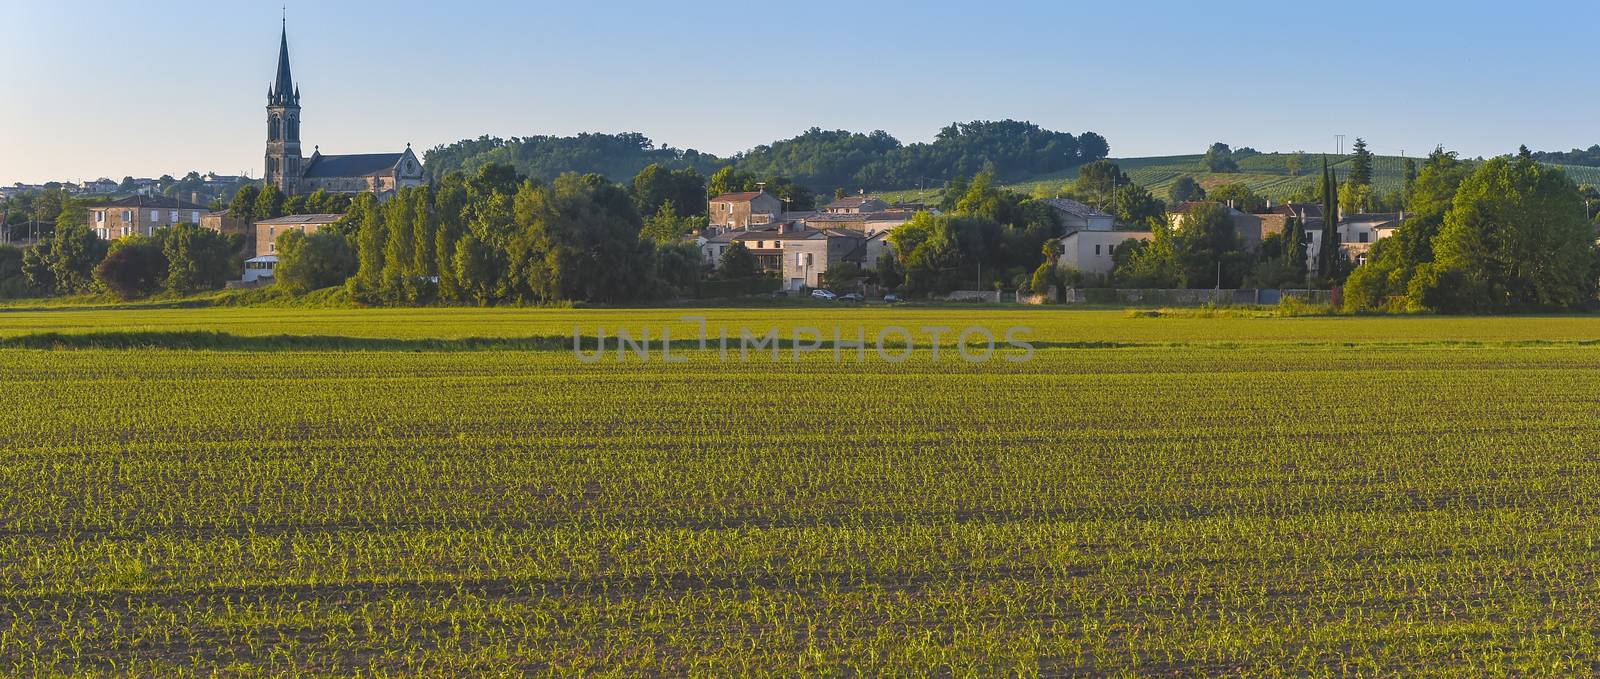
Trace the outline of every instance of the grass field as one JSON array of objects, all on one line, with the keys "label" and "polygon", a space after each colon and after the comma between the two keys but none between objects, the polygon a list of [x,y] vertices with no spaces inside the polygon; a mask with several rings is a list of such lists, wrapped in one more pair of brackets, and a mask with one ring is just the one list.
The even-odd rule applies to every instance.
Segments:
[{"label": "grass field", "polygon": [[[1586,675],[1600,671],[1600,560],[1600,317],[1442,318],[1176,318],[1047,309],[803,308],[790,309],[416,310],[176,309],[0,311],[0,343],[31,336],[136,333],[144,349],[0,349],[0,674],[186,675],[856,674],[865,675]],[[921,348],[908,363],[836,361],[830,352],[745,363],[691,350],[685,363],[580,361],[567,350],[422,350],[402,340],[570,337],[573,328],[670,326],[687,338],[686,313],[729,327],[1029,327],[1039,347],[1031,361],[972,364]],[[332,349],[270,350],[245,338],[320,335]],[[163,350],[162,343],[193,331],[222,333],[215,351]]]}]

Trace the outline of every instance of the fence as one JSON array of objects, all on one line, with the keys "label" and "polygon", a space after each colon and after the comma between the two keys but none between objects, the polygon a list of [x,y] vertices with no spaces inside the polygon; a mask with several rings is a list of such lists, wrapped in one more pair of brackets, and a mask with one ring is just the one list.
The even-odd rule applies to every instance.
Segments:
[{"label": "fence", "polygon": [[945,298],[946,301],[967,301],[990,302],[998,303],[1002,301],[1003,292],[996,290],[991,291],[969,290],[956,290],[948,294]]}]

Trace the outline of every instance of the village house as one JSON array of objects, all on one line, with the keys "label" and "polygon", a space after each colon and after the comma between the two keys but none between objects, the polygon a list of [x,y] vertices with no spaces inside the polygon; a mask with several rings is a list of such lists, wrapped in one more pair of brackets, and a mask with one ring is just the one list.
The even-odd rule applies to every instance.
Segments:
[{"label": "village house", "polygon": [[866,236],[860,232],[841,229],[815,229],[805,228],[784,234],[782,277],[784,289],[792,291],[822,287],[822,276],[833,267],[845,261],[852,261],[860,265],[865,253]]},{"label": "village house", "polygon": [[[1393,235],[1405,218],[1405,213],[1359,213],[1342,217],[1337,228],[1340,249],[1344,256],[1359,265],[1366,263],[1371,249],[1377,242]],[[1307,248],[1308,269],[1315,273],[1322,245],[1321,220],[1319,218],[1315,228],[1307,228],[1308,243]]]},{"label": "village house", "polygon": [[840,198],[824,206],[823,212],[827,214],[839,215],[848,214],[858,214],[887,211],[890,206],[884,201],[875,197],[866,196],[863,191],[863,195]]},{"label": "village house", "polygon": [[198,225],[209,211],[201,205],[165,196],[134,195],[105,204],[88,207],[89,226],[100,239],[112,240],[134,235],[151,236],[156,230],[187,222]]},{"label": "village house", "polygon": [[1075,231],[1112,231],[1115,227],[1115,221],[1113,216],[1078,201],[1060,198],[1042,200],[1041,202],[1054,209],[1068,233]]},{"label": "village house", "polygon": [[782,215],[783,207],[782,200],[762,190],[752,192],[725,193],[708,200],[708,224],[718,230],[737,229],[745,229],[773,223]]},{"label": "village house", "polygon": [[249,218],[232,216],[227,210],[211,211],[202,216],[199,225],[203,228],[224,234],[232,234],[249,235],[253,232]]},{"label": "village house", "polygon": [[870,235],[889,231],[910,221],[915,216],[914,212],[895,210],[886,210],[867,213],[822,213],[805,216],[799,219],[812,229],[849,229],[859,231],[866,235]]},{"label": "village house", "polygon": [[339,214],[306,214],[302,215],[293,215],[254,222],[254,252],[257,257],[276,256],[276,238],[288,230],[296,230],[309,235],[336,222],[345,215]]},{"label": "village house", "polygon": [[1056,263],[1059,267],[1095,275],[1109,275],[1115,268],[1115,253],[1130,240],[1147,242],[1153,238],[1153,231],[1078,230],[1067,234],[1060,239],[1063,250]]},{"label": "village house", "polygon": [[740,243],[755,257],[760,271],[780,275],[785,290],[799,290],[805,287],[819,287],[822,275],[832,266],[842,261],[853,261],[862,266],[869,237],[862,232],[845,229],[815,229],[795,220],[751,229],[725,231],[699,240],[704,264],[711,269],[720,268],[723,254],[735,243]]}]

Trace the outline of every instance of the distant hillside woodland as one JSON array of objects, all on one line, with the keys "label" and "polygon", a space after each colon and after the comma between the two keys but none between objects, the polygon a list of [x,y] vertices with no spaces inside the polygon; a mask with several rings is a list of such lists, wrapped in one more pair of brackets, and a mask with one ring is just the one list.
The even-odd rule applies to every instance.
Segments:
[{"label": "distant hillside woodland", "polygon": [[933,142],[905,144],[882,130],[868,134],[813,128],[794,138],[757,147],[745,153],[725,159],[696,151],[660,146],[641,134],[584,134],[573,137],[515,137],[508,140],[486,136],[435,147],[425,154],[425,165],[435,179],[458,170],[471,174],[484,165],[498,163],[512,166],[522,175],[547,182],[567,172],[600,174],[614,181],[625,181],[653,163],[669,170],[692,169],[706,176],[729,164],[740,174],[762,177],[784,177],[817,193],[834,193],[837,189],[877,191],[941,186],[947,181],[988,170],[1003,181],[1068,170],[1107,156],[1110,150],[1105,138],[1090,131],[1080,135],[1046,130],[1032,123],[1005,120],[953,124],[941,130]]}]

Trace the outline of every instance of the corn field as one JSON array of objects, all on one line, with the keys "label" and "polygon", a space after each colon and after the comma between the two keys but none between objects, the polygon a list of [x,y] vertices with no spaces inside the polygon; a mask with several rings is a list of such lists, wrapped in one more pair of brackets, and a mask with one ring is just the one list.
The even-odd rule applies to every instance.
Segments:
[{"label": "corn field", "polygon": [[[139,330],[134,347],[0,348],[0,674],[185,676],[610,675],[1080,676],[1085,675],[1589,675],[1600,671],[1600,521],[1600,318],[1139,318],[1120,313],[1012,309],[796,309],[636,310],[270,310],[10,311],[0,315],[0,341]],[[827,352],[740,363],[689,350],[686,363],[575,359],[571,351],[405,345],[404,339],[557,336],[602,325],[686,329],[685,312],[725,325],[1031,325],[1038,350],[1031,361],[970,364],[920,348],[908,363],[837,361]],[[226,342],[244,336],[388,337],[397,343],[310,349]],[[217,348],[164,349],[164,332],[222,332]]]}]

